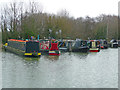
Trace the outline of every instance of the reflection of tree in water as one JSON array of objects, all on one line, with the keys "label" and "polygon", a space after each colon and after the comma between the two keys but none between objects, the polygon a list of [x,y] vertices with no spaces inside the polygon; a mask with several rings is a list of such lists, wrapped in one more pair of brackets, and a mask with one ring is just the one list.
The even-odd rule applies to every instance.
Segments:
[{"label": "reflection of tree in water", "polygon": [[78,52],[74,52],[70,54],[77,57],[80,57],[78,58],[83,59],[87,58],[87,57],[89,53],[82,53]]}]

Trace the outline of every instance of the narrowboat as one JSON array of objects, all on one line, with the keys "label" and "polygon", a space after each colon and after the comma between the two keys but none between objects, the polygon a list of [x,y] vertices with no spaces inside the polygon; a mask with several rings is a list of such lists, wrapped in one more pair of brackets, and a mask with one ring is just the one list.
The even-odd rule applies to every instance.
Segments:
[{"label": "narrowboat", "polygon": [[49,52],[50,45],[50,41],[48,40],[39,40],[40,50],[43,55],[46,54],[50,53]]},{"label": "narrowboat", "polygon": [[100,48],[103,49],[107,49],[108,48],[108,44],[106,40],[100,40]]},{"label": "narrowboat", "polygon": [[72,48],[72,52],[88,52],[89,51],[89,47],[87,45],[87,41],[83,40],[75,40],[77,41],[73,41]]},{"label": "narrowboat", "polygon": [[67,52],[68,50],[67,45],[67,41],[59,41],[58,43],[58,47],[60,51]]},{"label": "narrowboat", "polygon": [[113,39],[110,41],[110,47],[113,48],[118,48],[118,44],[117,40]]},{"label": "narrowboat", "polygon": [[6,51],[9,51],[19,55],[26,56],[35,56],[36,57],[41,56],[41,52],[39,50],[39,42],[37,41],[26,41],[13,39],[9,39],[7,43],[6,43],[4,47]]},{"label": "narrowboat", "polygon": [[89,51],[92,52],[99,52],[100,50],[100,42],[97,40],[90,40],[89,43]]},{"label": "narrowboat", "polygon": [[49,55],[60,55],[60,50],[58,48],[58,41],[57,41],[54,39],[50,41],[50,44]]},{"label": "narrowboat", "polygon": [[58,48],[58,41],[57,41],[53,39],[51,40],[40,40],[39,42],[40,48],[40,52],[41,50],[42,54],[55,55],[60,55],[60,50]]}]

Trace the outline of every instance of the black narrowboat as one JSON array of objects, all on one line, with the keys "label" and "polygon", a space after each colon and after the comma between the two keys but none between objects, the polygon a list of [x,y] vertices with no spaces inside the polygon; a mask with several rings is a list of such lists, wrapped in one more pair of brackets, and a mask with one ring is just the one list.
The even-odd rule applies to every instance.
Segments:
[{"label": "black narrowboat", "polygon": [[100,48],[103,49],[107,49],[108,48],[108,44],[106,40],[100,40]]},{"label": "black narrowboat", "polygon": [[89,51],[89,47],[87,45],[87,41],[83,40],[75,40],[77,41],[73,41],[72,48],[72,52],[88,52]]},{"label": "black narrowboat", "polygon": [[26,41],[13,39],[9,39],[7,43],[6,43],[4,47],[6,51],[9,51],[19,55],[26,56],[35,56],[36,57],[41,56],[41,53],[39,49],[39,42],[37,41]]},{"label": "black narrowboat", "polygon": [[117,40],[113,39],[110,41],[110,47],[113,48],[118,48],[118,44]]}]

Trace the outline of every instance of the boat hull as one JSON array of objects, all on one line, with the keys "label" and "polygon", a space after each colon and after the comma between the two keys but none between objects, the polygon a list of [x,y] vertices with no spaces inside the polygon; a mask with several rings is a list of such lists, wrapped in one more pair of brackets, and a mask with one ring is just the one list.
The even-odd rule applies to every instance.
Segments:
[{"label": "boat hull", "polygon": [[93,52],[99,52],[101,50],[98,48],[90,48],[90,50],[88,51]]},{"label": "boat hull", "polygon": [[18,55],[29,57],[37,57],[41,56],[41,53],[33,53],[35,52],[31,53],[27,53],[24,51],[17,49],[7,46],[6,48],[6,46],[4,47],[5,51],[8,51]]},{"label": "boat hull", "polygon": [[58,49],[62,52],[67,52],[69,50],[67,48],[61,47]]},{"label": "boat hull", "polygon": [[118,48],[118,44],[113,44],[113,48]]},{"label": "boat hull", "polygon": [[99,48],[103,49],[107,49],[109,47],[107,46],[102,46]]},{"label": "boat hull", "polygon": [[49,51],[49,55],[55,55],[59,56],[60,55],[60,51]]},{"label": "boat hull", "polygon": [[41,54],[44,55],[49,55],[49,50],[40,50]]}]

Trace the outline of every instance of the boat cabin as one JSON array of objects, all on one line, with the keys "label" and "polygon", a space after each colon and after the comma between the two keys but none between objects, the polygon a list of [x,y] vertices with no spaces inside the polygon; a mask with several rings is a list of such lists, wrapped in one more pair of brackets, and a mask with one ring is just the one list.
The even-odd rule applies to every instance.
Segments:
[{"label": "boat cabin", "polygon": [[113,48],[118,48],[118,41],[114,39],[113,38],[110,42],[110,47]]},{"label": "boat cabin", "polygon": [[90,40],[89,49],[90,47],[89,51],[92,52],[99,52],[100,50],[100,41],[96,40]]},{"label": "boat cabin", "polygon": [[87,41],[85,40],[77,40],[73,42],[72,47],[72,51],[75,52],[88,52],[89,51],[89,47],[87,45]]},{"label": "boat cabin", "polygon": [[60,55],[60,51],[58,47],[58,41],[57,41],[54,39],[53,38],[50,42],[50,44],[49,55]]},{"label": "boat cabin", "polygon": [[60,51],[66,51],[64,52],[68,51],[67,44],[68,46],[68,42],[66,41],[58,41],[58,47]]},{"label": "boat cabin", "polygon": [[100,40],[100,48],[103,49],[107,49],[108,48],[108,44],[106,40]]}]

